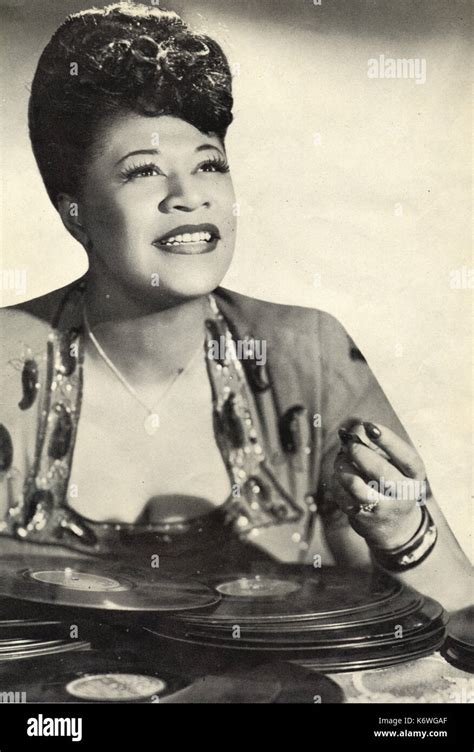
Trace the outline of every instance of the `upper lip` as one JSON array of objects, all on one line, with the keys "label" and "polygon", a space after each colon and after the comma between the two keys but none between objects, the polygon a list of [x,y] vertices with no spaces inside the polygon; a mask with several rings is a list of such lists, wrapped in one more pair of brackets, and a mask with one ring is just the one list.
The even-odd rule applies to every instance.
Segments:
[{"label": "upper lip", "polygon": [[214,224],[205,223],[207,224],[191,225],[182,225],[174,228],[162,236],[154,240],[153,243],[165,243],[172,237],[179,235],[196,233],[197,232],[207,232],[214,238],[220,238],[220,234],[218,229]]}]

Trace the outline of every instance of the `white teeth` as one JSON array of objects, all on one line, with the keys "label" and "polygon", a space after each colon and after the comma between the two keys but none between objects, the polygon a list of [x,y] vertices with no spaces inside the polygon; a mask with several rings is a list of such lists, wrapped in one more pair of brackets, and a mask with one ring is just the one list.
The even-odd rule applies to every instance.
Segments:
[{"label": "white teeth", "polygon": [[166,245],[178,245],[186,243],[209,242],[212,236],[209,232],[205,231],[200,232],[179,234],[175,236],[170,237],[163,243]]}]

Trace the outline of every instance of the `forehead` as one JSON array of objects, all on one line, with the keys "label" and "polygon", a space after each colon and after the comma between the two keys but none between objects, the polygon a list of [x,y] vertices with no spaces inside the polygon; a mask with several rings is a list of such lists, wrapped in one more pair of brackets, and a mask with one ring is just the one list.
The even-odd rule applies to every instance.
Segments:
[{"label": "forehead", "polygon": [[101,156],[117,161],[130,152],[141,149],[157,149],[163,154],[183,154],[193,152],[205,143],[222,149],[222,142],[218,136],[204,134],[188,122],[176,117],[170,116],[147,117],[134,114],[125,114],[116,118],[102,129],[100,140],[100,150]]}]

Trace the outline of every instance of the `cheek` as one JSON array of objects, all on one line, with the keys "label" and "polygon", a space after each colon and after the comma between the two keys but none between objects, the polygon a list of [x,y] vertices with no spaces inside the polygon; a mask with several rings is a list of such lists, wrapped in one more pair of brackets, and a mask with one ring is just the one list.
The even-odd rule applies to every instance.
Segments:
[{"label": "cheek", "polygon": [[136,200],[125,198],[105,201],[99,201],[91,206],[91,210],[88,216],[88,226],[92,236],[92,240],[107,247],[114,245],[116,248],[128,243],[133,239],[135,243],[146,231],[156,218],[156,213],[153,202],[145,197],[140,200]]}]

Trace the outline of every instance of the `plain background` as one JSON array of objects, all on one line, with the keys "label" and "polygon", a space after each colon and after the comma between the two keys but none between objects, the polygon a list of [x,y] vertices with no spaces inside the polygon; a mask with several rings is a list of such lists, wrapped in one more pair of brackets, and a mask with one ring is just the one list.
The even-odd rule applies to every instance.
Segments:
[{"label": "plain background", "polygon": [[[241,211],[236,256],[224,284],[232,289],[268,300],[321,308],[334,314],[354,337],[422,455],[436,496],[463,548],[471,555],[472,361],[472,290],[451,287],[451,273],[473,268],[470,247],[471,167],[470,163],[469,0],[321,0],[321,6],[310,0],[171,1],[165,6],[182,13],[191,24],[220,40],[234,69],[235,121],[229,132],[227,147]],[[85,253],[65,232],[42,186],[29,146],[26,121],[28,91],[41,50],[64,17],[93,3],[65,0],[0,0],[2,35],[2,154],[1,279],[5,269],[27,270],[27,293],[21,297],[11,290],[0,290],[1,305],[13,304],[47,292],[80,276],[87,267]],[[396,79],[368,79],[368,59],[381,56],[426,59],[427,83]]]}]

